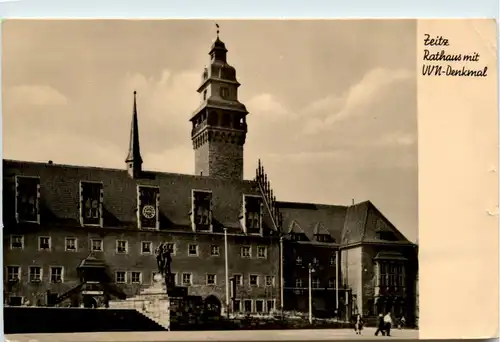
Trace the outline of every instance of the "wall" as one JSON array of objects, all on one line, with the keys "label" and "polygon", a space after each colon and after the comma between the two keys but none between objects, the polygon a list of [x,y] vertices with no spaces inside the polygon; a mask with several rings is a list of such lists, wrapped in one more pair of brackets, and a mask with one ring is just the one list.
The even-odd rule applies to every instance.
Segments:
[{"label": "wall", "polygon": [[416,284],[418,265],[416,250],[413,246],[398,246],[376,245],[365,245],[362,252],[363,272],[362,286],[363,292],[363,315],[369,317],[373,312],[374,300],[377,274],[374,259],[379,252],[400,252],[408,261],[405,262],[405,275],[406,315],[407,323],[413,323],[418,300],[416,290]]},{"label": "wall", "polygon": [[[151,241],[154,249],[161,242],[176,243],[176,251],[172,258],[172,273],[192,273],[193,284],[188,291],[190,295],[201,295],[205,297],[214,293],[224,304],[225,300],[225,283],[224,238],[223,234],[202,234],[153,231],[119,231],[108,229],[95,229],[91,231],[73,229],[43,230],[24,234],[25,243],[23,251],[9,249],[9,234],[4,234],[4,266],[13,265],[21,266],[21,284],[8,289],[9,295],[21,295],[26,297],[34,304],[38,298],[44,303],[46,290],[60,294],[79,284],[76,268],[82,260],[89,255],[90,238],[103,238],[104,249],[103,253],[95,253],[96,257],[102,259],[109,267],[109,272],[114,280],[115,271],[141,271],[143,287],[152,284],[152,273],[157,271],[155,254],[141,255],[141,241]],[[269,238],[228,236],[229,254],[229,275],[236,273],[241,274],[245,277],[246,285],[240,289],[247,297],[258,298],[279,297],[279,244]],[[28,283],[28,268],[33,265],[43,266],[43,282],[37,285]],[[51,284],[49,281],[49,266],[64,266],[64,284]],[[52,251],[37,251],[38,236],[51,236]],[[65,252],[65,237],[76,237],[78,241],[78,252]],[[117,239],[128,241],[128,254],[115,254]],[[141,286],[129,283],[119,285],[129,295],[137,294]],[[252,259],[244,259],[240,257],[240,249],[241,245],[250,245],[252,249]],[[248,281],[248,274],[256,274],[260,276],[260,286],[249,288]],[[267,259],[257,259],[257,246],[268,246]],[[188,256],[188,246],[191,242],[199,245],[199,256]],[[217,282],[216,286],[206,286],[206,274],[216,274]],[[267,289],[264,283],[266,275],[275,276],[275,286]],[[215,257],[210,256],[211,245],[219,245],[220,255]],[[176,281],[180,284],[182,278],[179,274]]]},{"label": "wall", "polygon": [[359,312],[362,312],[363,308],[363,303],[362,299],[363,295],[362,272],[362,247],[354,247],[356,248],[345,249],[341,251],[341,263],[342,275],[343,283],[348,285],[348,287],[352,289],[352,295],[356,297],[356,305]]}]

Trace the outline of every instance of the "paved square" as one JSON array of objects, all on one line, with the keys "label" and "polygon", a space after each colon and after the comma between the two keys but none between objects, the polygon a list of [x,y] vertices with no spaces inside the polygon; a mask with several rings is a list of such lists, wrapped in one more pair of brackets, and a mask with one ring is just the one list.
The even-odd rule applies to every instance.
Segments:
[{"label": "paved square", "polygon": [[105,342],[124,341],[199,341],[245,341],[278,340],[284,341],[288,340],[299,341],[320,341],[354,339],[402,339],[418,339],[418,330],[394,330],[390,338],[380,336],[374,337],[375,328],[365,328],[362,335],[356,335],[352,329],[338,329],[332,330],[328,329],[314,330],[262,330],[254,331],[250,330],[230,331],[196,331],[192,332],[186,331],[162,332],[121,332],[99,333],[72,333],[50,334],[22,334],[6,335],[6,341],[15,342],[55,342],[60,341],[83,342],[97,342],[101,341]]}]

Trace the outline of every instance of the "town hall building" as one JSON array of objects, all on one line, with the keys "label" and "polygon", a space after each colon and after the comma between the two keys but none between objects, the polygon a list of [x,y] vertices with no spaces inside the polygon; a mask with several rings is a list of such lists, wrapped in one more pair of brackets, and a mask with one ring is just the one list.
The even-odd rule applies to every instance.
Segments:
[{"label": "town hall building", "polygon": [[[88,298],[93,292],[84,290],[82,269],[102,268],[107,276],[106,295],[123,299],[135,295],[143,288],[151,285],[157,268],[155,249],[164,242],[172,253],[172,282],[187,293],[236,313],[266,313],[284,311],[308,312],[308,292],[312,289],[313,313],[318,316],[348,318],[355,312],[370,318],[389,311],[413,323],[417,309],[417,246],[406,239],[370,201],[344,206],[280,201],[270,184],[271,175],[267,174],[261,161],[255,161],[256,171],[250,180],[243,177],[244,147],[248,130],[246,117],[249,113],[239,99],[236,69],[228,64],[226,45],[217,37],[210,50],[210,65],[204,69],[199,89],[200,104],[190,117],[195,166],[193,175],[149,171],[143,167],[139,137],[138,94],[134,93],[129,149],[123,169],[117,169],[10,160],[3,160],[4,286],[5,305],[80,305],[83,297]],[[92,302],[97,306],[103,305],[97,295]]]}]

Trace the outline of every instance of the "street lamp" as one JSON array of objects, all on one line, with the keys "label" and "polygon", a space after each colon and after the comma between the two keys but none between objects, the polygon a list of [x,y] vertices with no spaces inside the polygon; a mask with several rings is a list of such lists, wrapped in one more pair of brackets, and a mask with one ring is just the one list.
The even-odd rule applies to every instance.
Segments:
[{"label": "street lamp", "polygon": [[308,267],[309,271],[309,323],[312,324],[312,273],[316,272],[315,271],[315,270],[310,262]]}]

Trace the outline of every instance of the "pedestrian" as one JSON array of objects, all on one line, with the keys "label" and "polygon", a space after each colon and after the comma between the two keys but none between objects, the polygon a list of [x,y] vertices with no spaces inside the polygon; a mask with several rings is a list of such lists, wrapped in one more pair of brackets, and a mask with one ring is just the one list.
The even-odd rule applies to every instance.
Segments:
[{"label": "pedestrian", "polygon": [[385,336],[384,322],[384,318],[382,313],[380,314],[379,315],[377,325],[377,329],[375,333],[375,336],[378,336],[379,333],[382,333],[383,336]]},{"label": "pedestrian", "polygon": [[356,334],[361,335],[361,332],[363,328],[363,321],[361,316],[359,313],[356,315],[354,327]]},{"label": "pedestrian", "polygon": [[384,329],[386,333],[386,336],[391,336],[390,333],[393,322],[392,319],[391,314],[389,311],[384,317]]},{"label": "pedestrian", "polygon": [[400,323],[399,328],[401,329],[405,327],[406,320],[404,316],[402,316],[400,320]]}]

